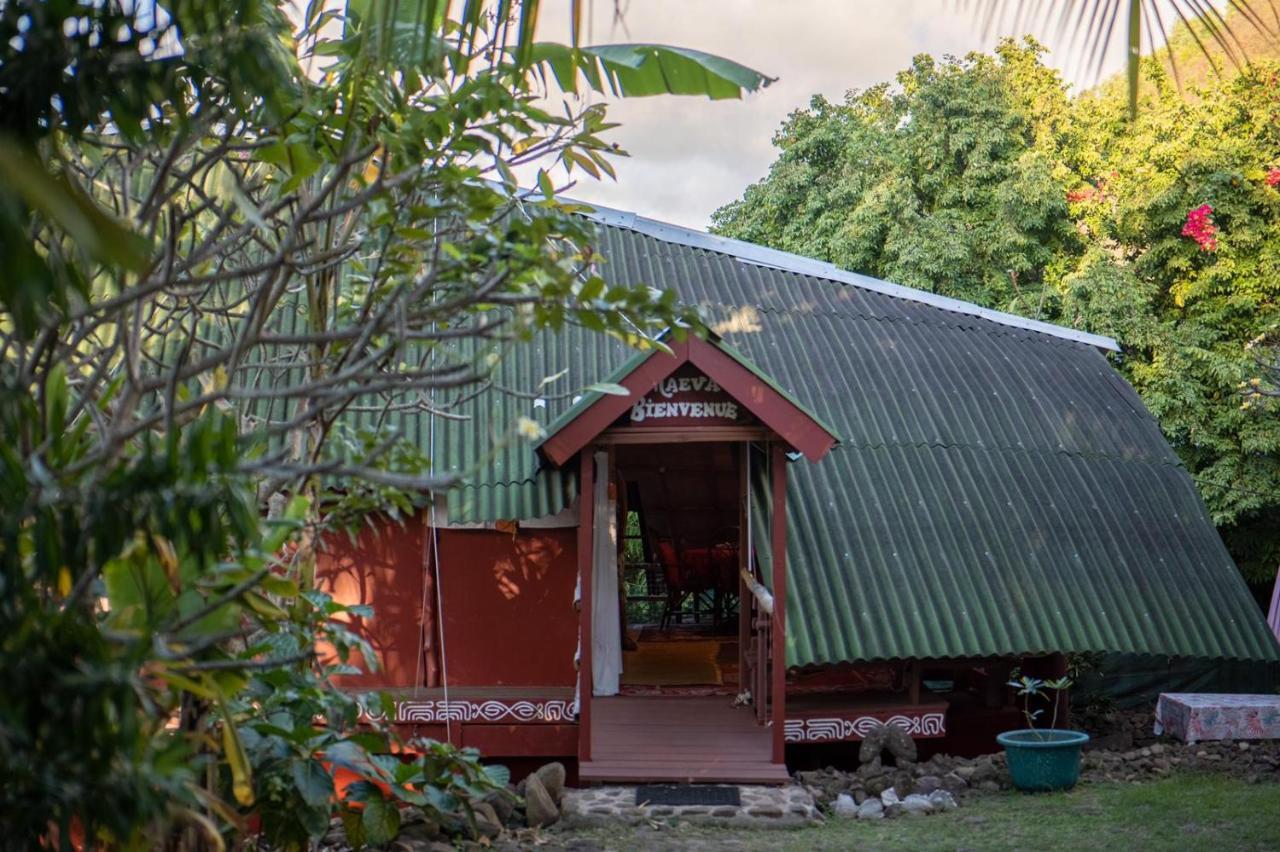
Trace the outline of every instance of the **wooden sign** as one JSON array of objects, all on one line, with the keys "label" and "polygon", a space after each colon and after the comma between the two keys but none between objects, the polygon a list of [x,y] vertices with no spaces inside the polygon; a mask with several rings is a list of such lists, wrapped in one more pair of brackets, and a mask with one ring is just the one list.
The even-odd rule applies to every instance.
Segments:
[{"label": "wooden sign", "polygon": [[632,426],[713,426],[736,425],[747,421],[749,416],[742,406],[713,380],[690,365],[686,365],[662,380],[655,389],[632,405],[624,422]]}]

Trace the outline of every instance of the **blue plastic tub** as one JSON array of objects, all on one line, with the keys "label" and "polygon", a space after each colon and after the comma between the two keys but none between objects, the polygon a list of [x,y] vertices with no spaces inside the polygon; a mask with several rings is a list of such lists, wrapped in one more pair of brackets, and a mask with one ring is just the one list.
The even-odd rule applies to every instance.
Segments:
[{"label": "blue plastic tub", "polygon": [[1015,786],[1022,791],[1037,792],[1068,790],[1076,784],[1079,776],[1081,748],[1090,739],[1087,734],[1077,731],[1057,729],[1026,729],[1000,733],[996,741],[1005,748],[1009,772]]}]

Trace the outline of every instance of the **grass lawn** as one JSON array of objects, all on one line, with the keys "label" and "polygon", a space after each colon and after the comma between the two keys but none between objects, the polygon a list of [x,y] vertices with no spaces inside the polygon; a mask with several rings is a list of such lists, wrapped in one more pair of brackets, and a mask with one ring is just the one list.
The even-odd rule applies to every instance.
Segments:
[{"label": "grass lawn", "polygon": [[1031,795],[1016,793],[995,794],[975,799],[952,812],[930,816],[868,822],[832,819],[823,825],[794,831],[742,831],[688,826],[607,829],[557,834],[554,844],[573,850],[615,849],[624,852],[665,849],[810,850],[1090,850],[1230,852],[1237,850],[1280,850],[1280,784],[1250,785],[1220,776],[1184,774],[1153,782],[1082,786],[1068,793]]}]

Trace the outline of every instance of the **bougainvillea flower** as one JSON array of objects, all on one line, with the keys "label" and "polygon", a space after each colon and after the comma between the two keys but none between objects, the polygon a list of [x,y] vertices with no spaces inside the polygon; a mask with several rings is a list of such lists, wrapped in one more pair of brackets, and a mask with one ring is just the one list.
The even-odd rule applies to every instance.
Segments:
[{"label": "bougainvillea flower", "polygon": [[1270,187],[1277,187],[1280,183],[1280,168],[1276,167],[1272,167],[1267,172],[1264,178],[1265,183]]},{"label": "bougainvillea flower", "polygon": [[1213,208],[1208,204],[1203,204],[1188,212],[1181,234],[1194,240],[1199,246],[1202,251],[1214,251],[1217,247],[1216,235],[1219,230],[1212,220]]}]

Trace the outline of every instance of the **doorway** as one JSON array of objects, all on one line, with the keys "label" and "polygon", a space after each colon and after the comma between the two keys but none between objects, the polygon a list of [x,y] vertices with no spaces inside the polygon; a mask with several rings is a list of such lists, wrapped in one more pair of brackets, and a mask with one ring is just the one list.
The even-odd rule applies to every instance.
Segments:
[{"label": "doorway", "polygon": [[618,502],[619,558],[619,599],[623,654],[620,690],[622,695],[695,696],[732,695],[739,693],[739,570],[742,541],[740,496],[740,443],[678,443],[616,446],[613,475]]}]

